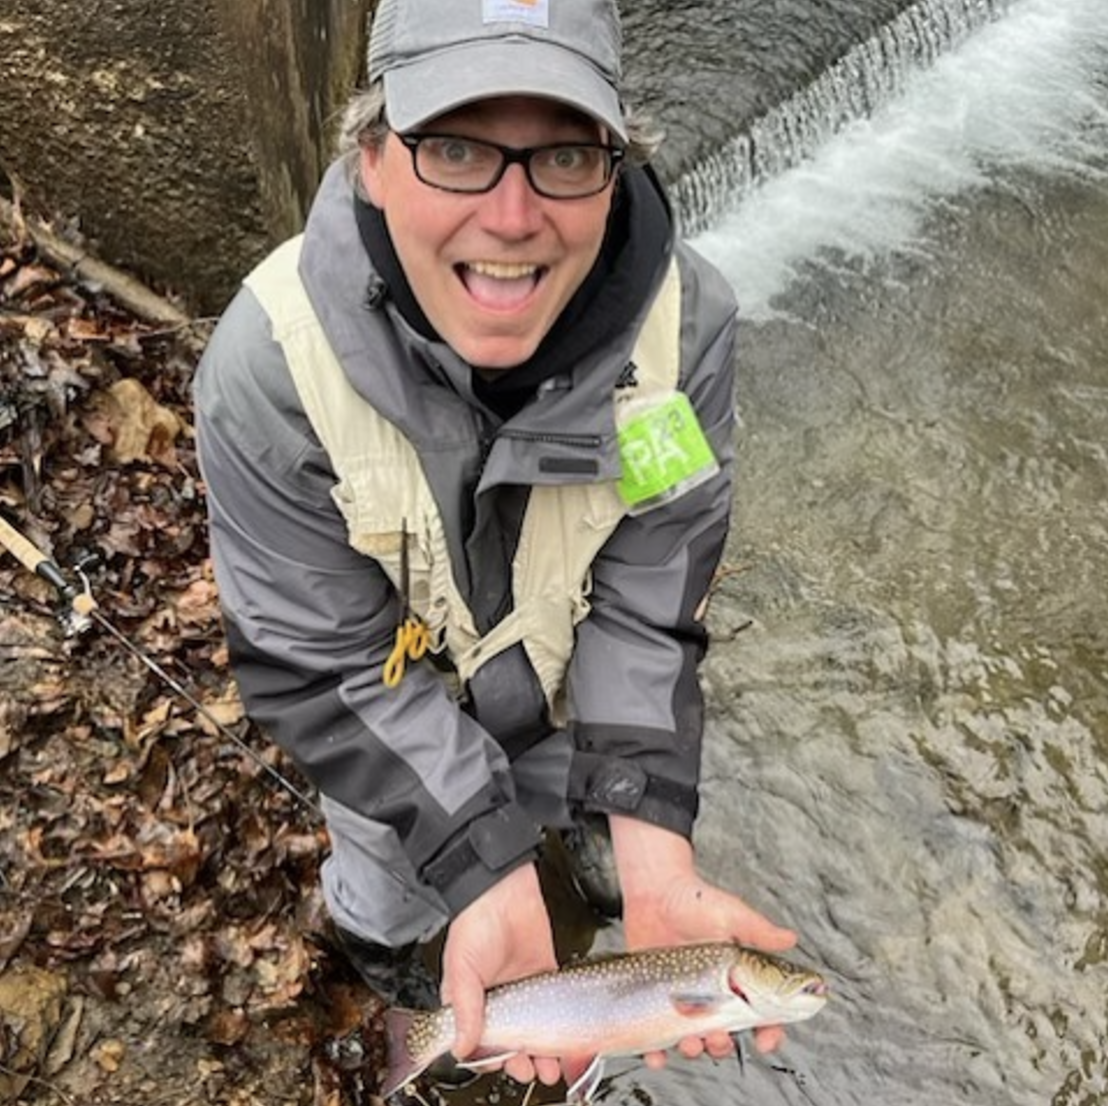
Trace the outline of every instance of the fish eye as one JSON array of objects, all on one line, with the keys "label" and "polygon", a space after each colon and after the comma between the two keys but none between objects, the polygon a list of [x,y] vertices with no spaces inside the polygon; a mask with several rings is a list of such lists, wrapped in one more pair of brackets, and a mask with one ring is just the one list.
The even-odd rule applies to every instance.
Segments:
[{"label": "fish eye", "polygon": [[816,996],[824,996],[829,992],[826,983],[822,981],[811,981],[804,986],[801,990],[801,994]]}]

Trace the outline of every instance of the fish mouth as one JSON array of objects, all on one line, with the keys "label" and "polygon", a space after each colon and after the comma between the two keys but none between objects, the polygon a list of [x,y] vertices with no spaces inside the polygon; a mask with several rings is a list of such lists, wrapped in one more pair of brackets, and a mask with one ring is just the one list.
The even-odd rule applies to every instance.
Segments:
[{"label": "fish mouth", "polygon": [[545,266],[529,262],[513,262],[481,260],[460,263],[454,268],[470,297],[482,308],[495,311],[508,311],[519,308],[531,298],[543,281],[549,269]]}]

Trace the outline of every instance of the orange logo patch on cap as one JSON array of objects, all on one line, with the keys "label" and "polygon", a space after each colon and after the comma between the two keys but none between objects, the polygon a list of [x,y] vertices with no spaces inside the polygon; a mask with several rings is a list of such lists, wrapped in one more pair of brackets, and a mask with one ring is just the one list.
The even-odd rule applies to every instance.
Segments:
[{"label": "orange logo patch on cap", "polygon": [[549,0],[483,0],[483,22],[486,24],[494,22],[523,22],[533,26],[549,27]]}]

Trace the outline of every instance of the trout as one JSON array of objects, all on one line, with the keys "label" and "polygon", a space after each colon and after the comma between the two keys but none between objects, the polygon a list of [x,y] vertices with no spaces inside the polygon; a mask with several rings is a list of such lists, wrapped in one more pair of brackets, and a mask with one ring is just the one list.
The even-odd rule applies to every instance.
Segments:
[{"label": "trout", "polygon": [[[594,1058],[587,1071],[569,1088],[571,1102],[586,1102],[600,1080],[600,1065],[606,1057],[632,1055],[669,1048],[685,1037],[721,1030],[731,1033],[766,1025],[797,1022],[814,1016],[827,1001],[828,989],[823,977],[781,959],[727,941],[644,950],[585,961],[495,987],[487,995],[484,1030],[477,1052],[459,1064],[477,1071],[496,1065],[517,1053],[560,1058]],[[386,1016],[388,1070],[380,1092],[385,1099],[416,1078],[449,1050],[455,1035],[454,1011],[446,1005],[436,1011],[422,1012],[393,1008]]]}]

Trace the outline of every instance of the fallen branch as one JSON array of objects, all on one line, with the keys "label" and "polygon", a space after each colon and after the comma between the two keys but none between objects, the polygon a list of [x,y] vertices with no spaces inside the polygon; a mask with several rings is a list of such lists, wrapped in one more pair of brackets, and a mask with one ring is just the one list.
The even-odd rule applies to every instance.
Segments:
[{"label": "fallen branch", "polygon": [[40,251],[54,264],[68,269],[81,280],[101,287],[122,306],[145,320],[183,331],[193,328],[196,324],[189,316],[131,276],[89,255],[82,249],[60,238],[39,221],[24,215],[15,204],[0,196],[0,219],[18,231],[25,230]]}]

